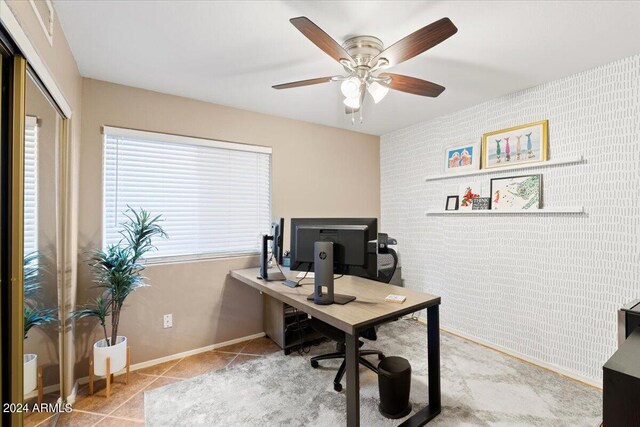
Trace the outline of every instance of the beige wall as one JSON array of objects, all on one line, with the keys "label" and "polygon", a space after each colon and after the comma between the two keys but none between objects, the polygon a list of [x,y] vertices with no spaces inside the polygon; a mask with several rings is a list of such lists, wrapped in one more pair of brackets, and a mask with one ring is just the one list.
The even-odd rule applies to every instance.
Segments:
[{"label": "beige wall", "polygon": [[[379,137],[246,111],[164,94],[88,79],[83,82],[82,146],[80,156],[79,250],[81,255],[90,249],[101,246],[102,214],[102,144],[101,125],[107,125],[269,146],[273,147],[273,167],[272,214],[288,218],[299,216],[360,216],[379,217]],[[150,266],[146,272],[152,287],[140,291],[130,297],[122,315],[120,332],[129,337],[133,364],[261,332],[261,300],[258,293],[229,278],[227,273],[231,269],[257,265],[257,257],[234,258]],[[97,339],[96,330],[79,326],[77,375],[85,374],[90,346]],[[79,284],[79,301],[84,300],[91,282],[85,261],[81,262]],[[173,313],[174,328],[162,329],[162,315]]]}]

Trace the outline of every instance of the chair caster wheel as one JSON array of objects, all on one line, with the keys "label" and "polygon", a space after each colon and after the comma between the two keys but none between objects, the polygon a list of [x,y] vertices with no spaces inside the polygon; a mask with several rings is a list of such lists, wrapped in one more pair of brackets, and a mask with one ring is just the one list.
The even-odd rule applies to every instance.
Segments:
[{"label": "chair caster wheel", "polygon": [[311,362],[311,367],[314,368],[318,368],[319,365],[317,361],[313,360]]},{"label": "chair caster wheel", "polygon": [[378,356],[378,360],[383,360],[386,356],[383,354],[379,354]]},{"label": "chair caster wheel", "polygon": [[334,383],[334,390],[337,392],[341,392],[342,390],[342,385],[339,383]]}]

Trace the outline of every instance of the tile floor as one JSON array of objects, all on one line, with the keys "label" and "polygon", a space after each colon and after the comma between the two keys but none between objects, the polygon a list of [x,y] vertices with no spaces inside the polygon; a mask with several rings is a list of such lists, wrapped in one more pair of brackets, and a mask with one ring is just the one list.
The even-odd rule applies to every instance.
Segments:
[{"label": "tile floor", "polygon": [[25,427],[79,426],[84,427],[95,426],[100,427],[115,426],[124,427],[144,425],[144,391],[180,381],[237,364],[280,351],[279,347],[268,338],[260,338],[167,362],[131,372],[129,385],[124,385],[124,375],[115,376],[110,399],[106,398],[103,379],[94,383],[94,395],[88,395],[88,385],[81,386],[72,412],[60,414],[56,425],[57,414],[34,413],[26,415],[24,422]]}]

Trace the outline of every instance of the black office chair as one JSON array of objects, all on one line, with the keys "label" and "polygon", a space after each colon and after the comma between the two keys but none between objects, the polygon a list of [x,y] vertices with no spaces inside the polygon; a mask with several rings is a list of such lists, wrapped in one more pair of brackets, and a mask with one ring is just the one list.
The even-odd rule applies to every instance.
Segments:
[{"label": "black office chair", "polygon": [[[310,318],[310,325],[321,334],[337,343],[335,352],[315,356],[311,358],[311,367],[318,368],[320,360],[342,359],[342,362],[338,370],[334,379],[334,390],[340,392],[342,388],[341,382],[346,370],[346,349],[345,342],[346,340],[344,332],[330,325],[315,318]],[[378,275],[375,280],[386,283],[390,282],[396,270],[398,262],[398,258],[397,254],[394,250],[387,247],[387,234],[380,233],[378,236],[379,245],[378,262]],[[378,374],[378,367],[362,356],[378,355],[378,360],[382,360],[385,356],[381,351],[375,350],[359,350],[359,363]],[[377,340],[376,328],[372,327],[364,330],[360,333],[360,337],[373,341]],[[360,348],[364,345],[364,341],[359,341]]]}]

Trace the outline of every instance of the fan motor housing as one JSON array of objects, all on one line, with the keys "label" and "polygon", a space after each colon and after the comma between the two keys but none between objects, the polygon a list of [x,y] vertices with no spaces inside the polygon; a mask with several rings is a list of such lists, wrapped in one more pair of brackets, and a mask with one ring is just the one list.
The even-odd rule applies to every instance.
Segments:
[{"label": "fan motor housing", "polygon": [[371,59],[372,59],[385,49],[381,40],[372,36],[357,36],[347,39],[342,46],[354,60],[357,66],[368,66]]}]

